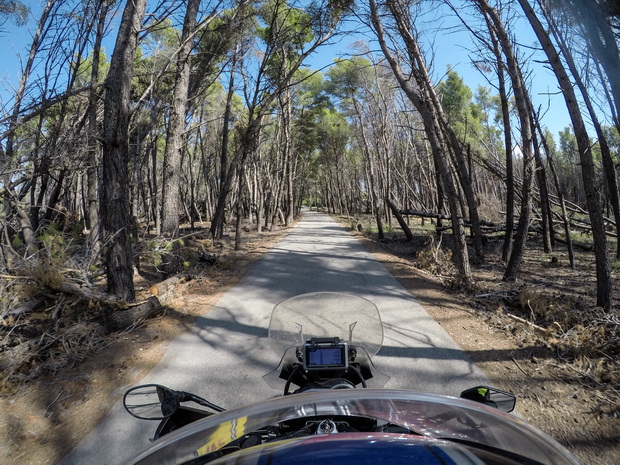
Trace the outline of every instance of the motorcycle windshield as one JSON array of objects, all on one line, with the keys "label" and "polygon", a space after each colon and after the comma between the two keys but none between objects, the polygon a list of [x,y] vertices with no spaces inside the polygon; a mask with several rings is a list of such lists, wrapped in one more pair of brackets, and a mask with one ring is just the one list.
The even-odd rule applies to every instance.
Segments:
[{"label": "motorcycle windshield", "polygon": [[[391,436],[380,441],[388,441],[406,437],[411,439],[421,438],[426,441],[434,439],[448,441],[456,446],[463,445],[481,459],[490,450],[497,459],[491,463],[542,463],[552,465],[577,465],[575,458],[552,438],[517,418],[472,401],[406,391],[362,389],[347,390],[329,390],[281,397],[210,416],[163,437],[136,456],[128,463],[141,464],[181,464],[200,458],[195,463],[220,462],[219,457],[226,463],[249,463],[237,460],[261,445],[256,445],[243,449],[233,456],[223,455],[227,445],[236,440],[247,437],[260,430],[284,422],[336,415],[341,419],[348,417],[363,417],[406,428],[414,434]],[[351,454],[364,454],[364,447],[374,447],[369,444]],[[333,450],[334,445],[330,443],[325,445],[327,451]],[[290,463],[284,460],[257,463]],[[485,460],[478,460],[470,463],[489,463]],[[317,463],[315,460],[294,463]],[[337,440],[339,434],[329,435]],[[429,463],[455,463],[437,461]],[[358,433],[365,437],[370,433]],[[497,456],[507,458],[498,461]]]},{"label": "motorcycle windshield", "polygon": [[357,347],[362,347],[371,356],[375,355],[381,347],[383,340],[383,328],[379,312],[376,306],[367,299],[347,294],[332,292],[316,292],[297,296],[282,302],[276,306],[272,312],[268,335],[271,348],[279,355],[284,354],[289,348],[302,345],[311,338],[331,338],[338,337],[344,341]]}]

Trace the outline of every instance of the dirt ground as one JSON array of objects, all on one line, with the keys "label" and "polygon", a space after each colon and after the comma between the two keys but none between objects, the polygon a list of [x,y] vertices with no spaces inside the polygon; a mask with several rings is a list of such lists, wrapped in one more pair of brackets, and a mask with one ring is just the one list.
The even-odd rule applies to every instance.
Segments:
[{"label": "dirt ground", "polygon": [[[520,321],[507,317],[503,308],[504,300],[496,297],[518,292],[534,297],[536,290],[569,301],[582,292],[594,292],[594,280],[584,279],[584,275],[565,268],[551,268],[551,258],[540,260],[540,252],[529,251],[524,261],[522,277],[518,283],[511,285],[500,281],[504,265],[488,256],[486,264],[474,269],[478,292],[462,292],[446,289],[446,281],[413,267],[411,259],[416,247],[396,241],[378,242],[362,237],[362,241],[386,267],[485,373],[496,387],[517,394],[517,409],[524,419],[541,429],[565,446],[585,465],[620,463],[620,397],[618,378],[620,367],[617,355],[601,370],[596,371],[599,361],[573,355],[556,340],[557,336],[541,332]],[[604,383],[605,377],[612,375],[614,383]],[[561,284],[567,293],[559,290]],[[487,295],[491,300],[480,297]]]},{"label": "dirt ground", "polygon": [[[447,273],[428,272],[428,239],[421,235],[412,243],[405,244],[396,234],[382,243],[351,230],[446,330],[498,387],[518,395],[517,407],[523,417],[568,447],[585,464],[620,464],[620,397],[617,380],[620,376],[617,356],[606,356],[612,360],[594,359],[588,351],[578,355],[566,341],[576,332],[564,331],[562,335],[508,316],[506,310],[517,298],[525,301],[532,314],[554,305],[538,305],[539,294],[553,296],[553,303],[591,298],[594,282],[589,278],[592,266],[584,257],[581,272],[572,271],[551,257],[542,257],[534,248],[526,257],[520,282],[510,286],[501,282],[502,264],[490,255],[483,266],[475,268],[477,288],[465,291],[452,284]],[[140,324],[131,331],[107,336],[89,351],[76,352],[71,364],[19,388],[0,389],[0,453],[3,463],[55,464],[105,415],[109,408],[161,358],[169,341],[188,327],[197,316],[208,312],[226,290],[237,283],[253,263],[287,232],[246,233],[242,251],[232,251],[233,237],[214,245],[219,257],[218,263],[195,273],[176,288],[171,307],[163,316]],[[138,295],[147,299],[152,282],[136,276]]]}]

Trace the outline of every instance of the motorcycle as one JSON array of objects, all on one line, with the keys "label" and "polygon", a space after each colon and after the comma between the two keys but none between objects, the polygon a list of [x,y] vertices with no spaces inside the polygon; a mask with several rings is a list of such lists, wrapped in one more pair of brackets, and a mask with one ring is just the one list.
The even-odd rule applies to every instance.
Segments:
[{"label": "motorcycle", "polygon": [[[152,444],[136,455],[130,464],[243,464],[316,463],[341,465],[342,461],[375,464],[379,459],[389,463],[468,464],[578,464],[577,460],[555,440],[510,413],[515,408],[516,398],[513,394],[486,386],[479,386],[463,391],[458,398],[383,388],[390,378],[375,367],[371,358],[380,350],[383,339],[383,329],[378,308],[368,300],[348,294],[321,292],[297,296],[278,304],[272,312],[268,336],[272,349],[283,356],[277,368],[263,377],[270,386],[281,390],[282,395],[268,400],[228,411],[196,395],[155,384],[137,386],[127,391],[123,400],[126,410],[136,418],[160,421]],[[208,409],[198,409],[182,404],[192,402]]]}]

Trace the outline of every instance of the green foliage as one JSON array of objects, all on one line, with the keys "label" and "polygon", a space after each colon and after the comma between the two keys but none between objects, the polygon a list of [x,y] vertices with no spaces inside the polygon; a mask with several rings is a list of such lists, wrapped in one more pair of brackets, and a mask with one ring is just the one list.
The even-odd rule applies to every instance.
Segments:
[{"label": "green foliage", "polygon": [[255,15],[247,13],[237,13],[233,10],[227,10],[220,15],[212,19],[200,33],[197,39],[196,51],[191,58],[192,71],[190,81],[190,96],[199,95],[212,86],[220,67],[228,54],[232,52],[243,39],[243,35],[253,32],[256,27],[256,20]]},{"label": "green foliage", "polygon": [[145,39],[145,43],[147,46],[155,51],[168,50],[175,50],[180,44],[181,32],[173,26],[172,22],[168,17],[155,27],[151,29],[149,34]]},{"label": "green foliage", "polygon": [[66,250],[65,239],[62,231],[59,231],[55,223],[51,223],[43,232],[38,238],[41,244],[46,251],[49,259],[54,262],[60,262],[60,264],[64,263]]},{"label": "green foliage", "polygon": [[580,159],[575,135],[571,127],[567,127],[559,133],[558,151],[556,154],[556,167],[560,180],[561,188],[566,196],[574,202],[579,203],[586,200],[583,191],[583,185],[581,171],[579,167]]},{"label": "green foliage", "polygon": [[[480,121],[482,128],[482,133],[479,135],[486,140],[485,147],[492,148],[499,153],[504,152],[504,144],[502,134],[501,102],[498,94],[492,94],[490,89],[479,85],[474,95],[475,109],[473,109],[473,116]],[[493,114],[495,115],[492,119]]]},{"label": "green foliage", "polygon": [[310,155],[315,151],[320,139],[319,130],[321,123],[324,109],[329,102],[323,92],[322,83],[322,74],[308,69],[301,69],[296,73],[295,78],[296,83],[293,87],[291,94],[293,98],[293,106],[292,110],[293,114],[295,135],[294,136],[297,152],[303,155]]},{"label": "green foliage", "polygon": [[620,134],[618,130],[615,126],[604,127],[604,132],[609,146],[615,161],[618,162],[620,161]]},{"label": "green foliage", "polygon": [[470,112],[469,106],[473,95],[469,87],[465,85],[463,79],[455,71],[451,70],[447,72],[447,78],[438,84],[438,92],[441,97],[442,107],[449,122],[454,122],[464,120]]},{"label": "green foliage", "polygon": [[[363,227],[363,234],[367,236],[378,234],[378,228],[375,222],[371,222]],[[388,223],[382,224],[383,233],[390,233],[395,231],[394,227]],[[356,221],[354,228],[357,229],[357,223]]]},{"label": "green foliage", "polygon": [[578,152],[576,138],[571,127],[567,127],[559,132],[559,149],[561,154],[567,159],[576,161],[575,156]]},{"label": "green foliage", "polygon": [[[168,66],[173,55],[179,46],[180,38],[180,32],[174,28],[170,19],[166,19],[159,24],[145,39],[137,49],[134,61],[134,71],[132,81],[132,99],[136,100],[141,97],[144,93],[152,84],[153,75],[158,75]],[[174,83],[174,73],[168,72],[163,75],[156,81],[152,91],[153,96],[170,94]]]},{"label": "green foliage", "polygon": [[[80,87],[90,84],[94,56],[94,52],[92,50],[90,54],[86,59],[81,59],[77,72],[76,85]],[[107,76],[110,64],[104,49],[102,49],[99,55],[98,82],[102,83]],[[71,65],[75,67],[75,64]]]},{"label": "green foliage", "polygon": [[365,83],[373,81],[375,71],[371,64],[367,59],[360,57],[353,57],[349,59],[337,59],[334,64],[327,73],[328,80],[325,84],[325,91],[345,105],[350,104],[351,99],[355,98],[361,91],[364,87]]},{"label": "green foliage", "polygon": [[305,68],[297,71],[294,77],[296,84],[294,87],[295,93],[295,102],[296,106],[304,109],[311,108],[321,108],[330,104],[324,91],[323,80],[323,75],[321,72]]},{"label": "green foliage", "polygon": [[364,232],[363,230],[364,235],[368,236],[378,233],[378,230],[376,226],[370,223],[365,226],[364,227]]},{"label": "green foliage", "polygon": [[437,90],[440,97],[443,110],[447,120],[460,140],[467,143],[476,148],[480,145],[479,142],[482,131],[482,122],[489,118],[483,110],[483,104],[486,104],[489,99],[486,91],[477,90],[478,104],[472,101],[473,94],[470,88],[466,85],[461,77],[454,70],[449,70],[446,79],[439,83]]},{"label": "green foliage", "polygon": [[547,147],[551,153],[552,157],[556,158],[557,154],[557,145],[555,139],[553,135],[549,130],[545,128],[544,135]]},{"label": "green foliage", "polygon": [[354,0],[326,0],[328,1],[313,0],[308,3],[305,10],[311,17],[311,28],[315,35],[320,36],[324,35],[327,31],[335,27],[345,14],[351,11],[351,8],[354,4]]},{"label": "green foliage", "polygon": [[11,240],[11,244],[14,250],[21,250],[24,244],[23,243],[23,242],[19,236],[20,235],[15,235]]},{"label": "green foliage", "polygon": [[327,109],[323,108],[320,114],[320,118],[317,124],[318,142],[318,147],[321,152],[326,153],[343,153],[345,150],[353,132],[353,128],[348,122],[345,116],[335,108]]},{"label": "green foliage", "polygon": [[256,35],[264,43],[265,51],[265,73],[269,80],[276,83],[289,73],[303,51],[305,45],[314,39],[312,28],[312,17],[301,9],[288,6],[286,2],[279,0],[271,0],[262,5],[258,10],[258,15],[261,25],[256,28]]},{"label": "green foliage", "polygon": [[292,55],[302,49],[305,44],[313,40],[314,36],[311,28],[312,22],[312,16],[300,9],[290,7],[280,0],[271,0],[263,5],[258,11],[258,15],[266,26],[257,28],[257,36],[270,47],[285,50]]}]

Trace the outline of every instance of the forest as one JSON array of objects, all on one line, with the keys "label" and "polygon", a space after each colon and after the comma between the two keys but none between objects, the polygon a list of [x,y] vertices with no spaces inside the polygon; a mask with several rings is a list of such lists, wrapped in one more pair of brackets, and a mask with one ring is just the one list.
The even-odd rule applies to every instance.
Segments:
[{"label": "forest", "polygon": [[[18,82],[3,85],[0,121],[0,311],[5,340],[12,347],[20,318],[37,310],[57,321],[67,304],[60,298],[50,303],[50,292],[106,307],[109,322],[129,308],[151,311],[158,302],[136,302],[134,276],[145,262],[154,263],[164,279],[184,270],[183,243],[194,231],[208,230],[204,257],[211,257],[210,243],[232,233],[238,248],[249,228],[259,232],[292,224],[304,205],[342,216],[370,215],[379,241],[398,224],[409,241],[412,236],[404,216],[431,220],[437,235],[449,236],[456,281],[463,287],[475,286],[472,268],[484,263],[487,239],[500,237],[505,282],[517,281],[529,238],[535,234],[544,253],[565,253],[570,267],[575,269],[574,248],[588,249],[595,257],[596,288],[592,304],[609,314],[613,311],[614,276],[620,266],[620,192],[618,186],[620,159],[620,4],[611,0],[307,0],[130,1],[102,0],[46,0],[36,8],[19,1],[0,0],[0,33],[6,37],[10,28],[32,26],[31,42],[21,56]],[[434,69],[433,37],[444,32],[437,15],[451,16],[454,26],[470,38],[466,56],[488,85],[470,88],[455,69]],[[545,110],[531,93],[535,66],[542,66],[556,77],[555,90],[570,117],[564,129],[553,135],[545,125]],[[349,35],[365,37],[323,69],[312,69],[310,59]],[[526,27],[535,44],[520,41]]]}]

